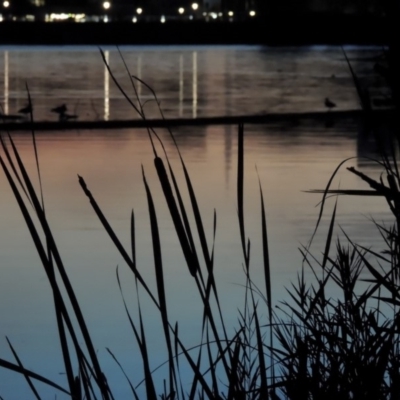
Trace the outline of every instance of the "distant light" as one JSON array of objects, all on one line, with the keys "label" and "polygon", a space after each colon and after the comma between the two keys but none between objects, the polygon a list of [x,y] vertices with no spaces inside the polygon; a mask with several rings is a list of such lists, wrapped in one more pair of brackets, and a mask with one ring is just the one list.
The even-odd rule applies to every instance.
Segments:
[{"label": "distant light", "polygon": [[[48,14],[45,15],[45,22],[63,21],[66,20],[73,20],[76,22],[85,22],[86,20],[86,15],[82,13],[81,14],[77,14],[69,13],[70,14],[64,13],[51,13],[50,15]],[[25,20],[31,21],[35,19],[36,18],[32,15],[27,15]]]},{"label": "distant light", "polygon": [[84,13],[82,14],[76,14],[75,17],[75,22],[85,22],[86,16]]},{"label": "distant light", "polygon": [[0,22],[4,21],[3,20],[3,17],[0,13]]},{"label": "distant light", "polygon": [[233,17],[234,16],[234,12],[233,11],[229,11],[228,14],[228,16]]},{"label": "distant light", "polygon": [[198,3],[193,3],[191,6],[193,10],[197,10],[199,7]]},{"label": "distant light", "polygon": [[193,20],[193,15],[190,15],[189,18],[191,20]]},{"label": "distant light", "polygon": [[137,22],[137,18],[135,15],[132,19],[132,22],[135,23]]},{"label": "distant light", "polygon": [[184,14],[185,10],[183,7],[180,7],[178,10],[179,14]]},{"label": "distant light", "polygon": [[256,13],[254,10],[251,10],[249,13],[250,16],[253,17],[257,14]]},{"label": "distant light", "polygon": [[105,23],[108,23],[109,20],[107,15],[106,15],[103,20]]},{"label": "distant light", "polygon": [[67,20],[69,17],[69,15],[65,13],[51,13],[49,19],[50,22],[57,21]]},{"label": "distant light", "polygon": [[210,15],[213,19],[217,19],[218,18],[218,14],[214,12],[211,12]]},{"label": "distant light", "polygon": [[3,3],[3,7],[8,8],[10,6],[10,2],[8,1],[4,1]]},{"label": "distant light", "polygon": [[205,18],[207,16],[207,12],[203,12],[203,14],[202,14]]},{"label": "distant light", "polygon": [[104,3],[103,1],[103,8],[107,10],[108,9],[111,7],[111,3],[109,1],[105,1]]},{"label": "distant light", "polygon": [[139,7],[139,8],[136,9],[136,13],[139,15],[143,13],[143,9]]},{"label": "distant light", "polygon": [[222,11],[221,13],[220,11],[218,14],[219,17],[222,17],[223,15]]},{"label": "distant light", "polygon": [[161,24],[162,23],[165,23],[166,21],[166,19],[164,15],[162,15],[160,19]]}]

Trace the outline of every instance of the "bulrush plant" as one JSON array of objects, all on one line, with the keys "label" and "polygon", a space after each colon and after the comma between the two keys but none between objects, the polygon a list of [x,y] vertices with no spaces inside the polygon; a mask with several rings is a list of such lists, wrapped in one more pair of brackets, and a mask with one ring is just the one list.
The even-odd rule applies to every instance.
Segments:
[{"label": "bulrush plant", "polygon": [[[163,144],[149,123],[147,130],[154,156],[154,164],[162,191],[186,262],[187,272],[192,278],[203,306],[201,330],[201,341],[195,349],[188,349],[179,333],[179,323],[171,322],[168,316],[167,295],[164,280],[165,267],[163,261],[155,202],[143,169],[142,174],[147,200],[150,223],[156,287],[154,293],[141,274],[136,261],[135,226],[135,216],[133,210],[130,219],[131,227],[130,250],[125,249],[98,204],[83,177],[79,176],[78,181],[108,235],[135,277],[136,287],[144,290],[158,310],[162,325],[167,357],[168,372],[161,393],[156,392],[162,385],[154,381],[147,339],[138,294],[138,321],[132,317],[122,291],[117,270],[117,278],[128,320],[132,329],[133,339],[137,342],[143,366],[143,382],[147,399],[193,399],[197,398],[222,399],[267,399],[274,394],[275,380],[273,369],[272,336],[271,326],[273,320],[270,271],[268,258],[267,229],[261,186],[260,191],[261,230],[264,249],[265,287],[269,321],[261,321],[258,313],[259,299],[249,275],[250,255],[250,240],[246,238],[243,200],[244,186],[244,134],[243,125],[239,125],[237,188],[239,228],[245,273],[245,303],[243,311],[239,313],[239,323],[234,335],[228,336],[214,275],[214,251],[217,217],[214,211],[211,247],[208,244],[200,209],[189,174],[172,133],[171,137],[178,153],[184,178],[184,189],[189,195],[189,205],[183,201],[183,188],[179,184]],[[64,388],[54,382],[25,368],[9,340],[10,348],[15,357],[15,363],[0,358],[0,366],[23,375],[36,398],[41,398],[34,381],[40,381],[76,399],[114,399],[112,390],[104,373],[88,328],[56,245],[46,216],[41,185],[39,162],[34,130],[32,133],[40,186],[37,192],[20,156],[17,148],[10,134],[2,135],[0,139],[3,153],[0,157],[0,163],[24,218],[42,263],[52,289],[58,327],[59,337],[68,387]],[[101,52],[111,77],[140,117],[146,120],[144,109],[137,95],[135,83],[139,78],[130,77],[136,98],[134,103],[116,80]],[[139,392],[111,350],[107,350],[125,376],[131,389],[133,398],[139,399]],[[192,372],[189,390],[182,382],[181,374],[183,370]],[[140,80],[153,93],[154,99],[158,103],[157,97],[150,87]],[[192,216],[194,221],[194,227],[188,222]],[[268,342],[265,335],[269,329]]]},{"label": "bulrush plant", "polygon": [[[379,162],[385,171],[387,182],[373,180],[353,168],[348,169],[372,186],[370,191],[330,190],[335,172],[322,192],[321,216],[328,196],[349,194],[384,196],[394,216],[394,226],[390,228],[374,223],[387,244],[385,251],[380,252],[357,245],[349,237],[345,246],[338,241],[333,251],[333,229],[335,224],[336,206],[332,215],[322,261],[315,259],[307,247],[303,247],[304,264],[297,281],[288,291],[288,299],[273,310],[266,215],[262,189],[260,183],[260,229],[263,252],[264,284],[262,289],[253,283],[250,275],[251,241],[246,237],[244,207],[244,127],[238,126],[237,190],[238,229],[243,257],[245,288],[243,309],[238,311],[238,327],[229,337],[214,275],[214,256],[217,215],[214,211],[213,231],[207,236],[197,198],[186,166],[172,133],[170,135],[178,154],[185,183],[179,184],[163,143],[148,121],[147,133],[153,150],[155,169],[186,264],[187,272],[192,278],[202,305],[201,341],[195,349],[187,347],[179,331],[179,322],[170,321],[167,302],[168,294],[164,282],[165,267],[160,241],[160,234],[155,202],[143,168],[142,173],[149,213],[156,290],[152,291],[140,272],[137,260],[135,214],[130,215],[130,249],[125,249],[82,176],[77,180],[103,227],[135,278],[135,289],[151,299],[159,313],[165,345],[167,371],[163,385],[154,381],[149,342],[146,336],[139,293],[137,299],[138,316],[133,319],[121,287],[117,269],[117,278],[133,339],[138,345],[143,367],[143,382],[146,399],[280,399],[324,399],[329,398],[360,399],[396,399],[400,397],[399,356],[399,252],[400,178],[395,159],[384,154]],[[42,398],[34,383],[39,381],[78,400],[83,399],[114,399],[112,388],[104,373],[84,317],[60,256],[46,216],[41,186],[39,162],[34,132],[32,132],[40,190],[35,189],[11,136],[7,133],[0,137],[2,152],[0,163],[24,218],[51,286],[67,385],[63,387],[25,368],[11,342],[7,337],[15,362],[0,359],[0,366],[24,375],[33,397]],[[145,112],[136,91],[135,82],[140,81],[153,95],[159,105],[155,92],[140,79],[130,75],[122,55],[122,59],[130,77],[135,100],[130,98],[115,78],[102,52],[101,54],[112,79],[140,117],[146,120]],[[134,399],[140,399],[138,388],[111,351],[107,349],[126,378]],[[342,295],[336,299],[328,298],[327,287],[332,284],[339,286]],[[312,268],[317,283],[309,284],[305,282],[304,268]],[[192,372],[189,387],[181,381],[183,370]],[[190,195],[186,204],[183,193]]]},{"label": "bulrush plant", "polygon": [[[284,317],[276,317],[275,335],[279,345],[274,348],[280,371],[280,384],[285,397],[291,399],[396,399],[400,398],[400,269],[400,239],[399,235],[400,219],[400,179],[396,151],[399,145],[398,126],[394,127],[392,142],[388,148],[380,134],[377,122],[372,111],[368,92],[363,89],[345,54],[363,109],[363,133],[374,135],[379,159],[371,160],[381,165],[382,173],[379,181],[373,179],[352,167],[346,169],[369,185],[370,190],[331,190],[332,182],[337,172],[349,159],[343,161],[334,172],[324,190],[311,190],[323,195],[319,217],[314,234],[317,230],[327,197],[345,195],[364,197],[373,196],[384,197],[393,216],[393,225],[389,226],[372,220],[373,228],[383,240],[385,248],[378,250],[357,244],[342,230],[346,245],[338,240],[333,245],[333,232],[336,214],[336,203],[333,211],[322,260],[318,260],[309,252],[309,246],[302,249],[305,267],[310,268],[318,283],[310,284],[305,282],[304,266],[296,282],[288,292],[288,300],[283,302],[281,307]],[[336,285],[337,298],[327,297],[330,285]],[[334,245],[333,256],[331,249]]]},{"label": "bulrush plant", "polygon": [[[333,213],[323,259],[318,262],[305,247],[303,253],[305,262],[315,274],[317,284],[306,284],[303,269],[296,282],[288,292],[290,300],[283,302],[282,308],[286,317],[277,317],[275,333],[280,345],[274,348],[282,376],[280,377],[284,394],[288,399],[331,398],[358,399],[396,399],[400,397],[400,340],[399,236],[399,176],[396,163],[389,163],[386,156],[382,163],[386,176],[387,182],[373,180],[352,167],[347,169],[369,184],[373,190],[323,190],[324,200],[328,194],[339,195],[384,196],[393,214],[395,224],[390,227],[374,222],[377,233],[381,235],[387,247],[380,252],[357,244],[343,232],[347,241],[346,246],[337,240],[333,257],[330,251],[336,208]],[[334,299],[327,297],[327,288],[336,284],[338,296]]]}]

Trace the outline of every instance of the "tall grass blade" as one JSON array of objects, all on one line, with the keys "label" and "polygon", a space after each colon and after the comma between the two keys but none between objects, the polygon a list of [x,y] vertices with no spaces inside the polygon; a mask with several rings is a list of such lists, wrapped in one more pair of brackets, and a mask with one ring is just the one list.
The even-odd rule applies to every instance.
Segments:
[{"label": "tall grass blade", "polygon": [[269,394],[267,380],[266,376],[267,372],[265,361],[263,348],[264,346],[258,317],[257,308],[256,304],[254,304],[254,297],[253,299],[253,308],[254,312],[253,312],[255,324],[255,328],[257,344],[257,348],[258,360],[260,372],[260,378],[261,382],[260,389],[260,398],[267,400],[269,399]]},{"label": "tall grass blade", "polygon": [[[258,176],[259,181],[261,208],[262,234],[263,262],[264,266],[264,274],[266,291],[266,295],[268,312],[270,328],[270,348],[273,349],[273,332],[272,328],[273,320],[272,301],[271,284],[271,271],[269,253],[268,241],[267,228],[267,224],[263,194],[260,179]],[[271,350],[272,377],[272,384],[276,383],[275,382],[275,377],[274,356]],[[255,310],[256,324],[258,324],[258,318]],[[260,363],[261,375],[263,375],[263,370]],[[258,330],[256,325],[257,332],[257,341],[259,341],[258,334]],[[264,390],[266,390],[266,382],[263,386]]]},{"label": "tall grass blade", "polygon": [[[145,115],[144,111],[143,106],[140,100],[139,94],[136,87],[135,83],[134,78],[130,73],[129,69],[121,51],[120,50],[119,46],[117,46],[117,49],[126,71],[131,83],[131,85],[134,91],[134,95],[138,102],[138,106],[136,110],[143,119],[145,119]],[[105,57],[103,57],[103,61],[106,62]]]},{"label": "tall grass blade", "polygon": [[31,378],[43,383],[56,389],[68,395],[72,394],[65,389],[54,382],[40,375],[25,368],[0,358],[0,366],[7,369],[11,371],[14,371],[23,375],[25,375]]},{"label": "tall grass blade", "polygon": [[195,378],[199,381],[202,386],[202,389],[210,399],[214,398],[212,391],[209,387],[197,365],[195,364],[188,351],[183,344],[177,335],[177,331],[174,331],[174,333],[176,340],[190,366],[191,370],[195,373]]},{"label": "tall grass blade", "polygon": [[136,266],[131,259],[116,235],[111,226],[98,205],[92,194],[88,188],[83,178],[78,175],[79,183],[83,191],[88,198],[95,212],[103,226],[105,230],[123,258],[134,274],[136,279],[138,280],[146,291],[157,307],[159,307],[158,302],[148,287]]},{"label": "tall grass blade", "polygon": [[[37,399],[40,400],[41,398],[34,385],[33,384],[32,380],[30,379],[29,374],[23,373],[24,376],[32,392]],[[11,350],[18,365],[21,369],[22,371],[26,371],[25,370],[21,361],[17,354],[7,336],[6,339]]]},{"label": "tall grass blade", "polygon": [[237,191],[238,213],[239,225],[243,254],[244,256],[246,269],[248,270],[249,266],[249,256],[246,250],[246,245],[244,223],[244,209],[243,202],[244,180],[244,146],[243,142],[244,138],[244,128],[243,124],[239,124],[238,131],[238,156],[237,179]]},{"label": "tall grass blade", "polygon": [[367,115],[371,115],[372,110],[371,107],[371,103],[370,98],[368,93],[362,86],[354,70],[353,69],[351,64],[343,47],[342,46],[342,51],[350,71],[353,79],[353,82],[356,88],[361,104],[363,110]]},{"label": "tall grass blade", "polygon": [[[63,357],[67,378],[72,396],[74,398],[80,399],[80,395],[79,397],[75,392],[76,386],[74,378],[70,351],[68,345],[67,336],[65,330],[63,319],[63,314],[62,310],[63,308],[59,301],[57,296],[53,292],[53,298],[55,306],[57,325]],[[54,272],[53,267],[50,271]]]},{"label": "tall grass blade", "polygon": [[[74,386],[74,393],[72,397],[72,399],[76,399],[78,400],[82,399],[81,386],[81,384],[79,376],[77,376],[75,377]],[[89,396],[88,400],[91,398]]]},{"label": "tall grass blade", "polygon": [[[44,202],[43,191],[42,182],[39,163],[38,152],[36,142],[35,130],[33,128],[31,131],[32,135],[32,139],[34,150],[36,165],[38,176],[40,190],[41,200],[43,211],[44,209]],[[30,109],[30,120],[33,126],[34,122],[33,113],[33,105],[30,94],[29,88],[27,82],[26,85],[26,89],[28,97],[28,102]]]},{"label": "tall grass blade", "polygon": [[334,178],[342,166],[344,164],[348,161],[352,159],[355,159],[357,157],[350,157],[339,163],[339,164],[334,171],[328,181],[326,188],[325,188],[321,202],[320,209],[316,225],[314,229],[313,233],[309,242],[308,248],[310,247],[314,237],[318,229],[323,214],[325,203],[326,198],[329,192],[330,187]]},{"label": "tall grass blade", "polygon": [[117,280],[126,313],[140,350],[142,358],[144,371],[146,391],[148,400],[156,400],[157,398],[153,381],[151,374],[148,357],[147,348],[143,326],[140,305],[140,301],[138,304],[140,320],[140,335],[133,321],[127,306],[123,293],[119,276],[118,267],[116,271]]},{"label": "tall grass blade", "polygon": [[[3,136],[0,132],[0,141],[7,160],[16,178],[26,197],[31,204],[32,206],[32,202],[21,179],[20,175],[17,170],[9,152],[8,148],[5,143],[3,137]],[[8,137],[11,138],[10,134],[8,134]]]},{"label": "tall grass blade", "polygon": [[193,277],[196,275],[199,269],[198,261],[193,252],[183,225],[173,193],[162,159],[158,157],[155,157],[154,162],[155,166],[169,210],[175,227],[176,232],[190,272]]},{"label": "tall grass blade", "polygon": [[139,115],[142,115],[140,110],[138,108],[132,101],[129,96],[125,92],[120,84],[113,74],[107,61],[104,52],[100,47],[99,50],[104,63],[111,77],[115,84],[128,102],[135,110]]},{"label": "tall grass blade", "polygon": [[37,214],[46,237],[47,245],[50,249],[51,254],[53,255],[72,306],[92,361],[95,372],[95,378],[98,385],[106,399],[109,399],[107,387],[104,384],[101,370],[93,344],[88,330],[82,313],[71,284],[67,275],[60,256],[43,210],[40,205],[29,177],[21,160],[13,142],[11,143],[18,162],[18,164]]},{"label": "tall grass blade", "polygon": [[[96,372],[95,379],[103,393],[107,391],[103,384],[100,366],[85,323],[78,303],[64,268],[45,216],[37,197],[34,189],[17,150],[12,140],[11,143],[17,163],[38,217],[47,240],[47,245],[50,246],[51,252],[54,256],[59,271],[66,289],[84,338]],[[49,281],[55,293],[60,304],[64,304],[52,271],[52,264],[50,263],[35,227],[15,184],[2,158],[0,156],[0,162],[15,196],[20,209],[23,215],[43,265],[49,278]],[[64,318],[68,319],[66,308],[62,305],[64,313]],[[71,335],[73,330],[72,324],[69,324]],[[108,394],[105,394],[105,399],[109,399]]]},{"label": "tall grass blade", "polygon": [[267,227],[265,208],[263,194],[260,179],[259,181],[261,208],[262,235],[263,260],[265,283],[267,300],[267,304],[269,317],[270,322],[272,323],[272,305],[271,282],[271,275],[269,253]]},{"label": "tall grass blade", "polygon": [[146,338],[144,330],[142,315],[140,305],[139,303],[139,313],[140,331],[141,339],[139,343],[140,345],[141,353],[144,366],[145,381],[147,397],[148,400],[157,400],[157,396],[152,376],[151,371],[147,349],[147,345]]},{"label": "tall grass blade", "polygon": [[333,231],[335,223],[335,219],[337,206],[337,202],[336,200],[335,204],[331,219],[328,233],[326,241],[325,248],[323,255],[322,268],[324,271],[329,255],[329,253],[332,240]]},{"label": "tall grass blade", "polygon": [[166,297],[165,292],[164,277],[162,259],[161,246],[156,213],[152,196],[142,167],[143,182],[144,182],[147,198],[149,210],[153,249],[154,263],[155,267],[158,296],[161,316],[168,353],[169,363],[169,387],[171,393],[175,392],[176,382],[176,378],[173,357],[170,334],[169,333],[168,319]]},{"label": "tall grass blade", "polygon": [[211,366],[210,371],[211,376],[213,393],[214,393],[217,398],[219,398],[218,394],[219,392],[218,382],[215,370],[216,369],[212,367],[213,365],[213,360],[211,346],[208,326],[206,329],[206,344],[208,359],[208,364]]},{"label": "tall grass blade", "polygon": [[131,218],[131,245],[132,259],[133,265],[137,265],[136,262],[136,250],[135,231],[135,219],[134,212],[132,209]]}]

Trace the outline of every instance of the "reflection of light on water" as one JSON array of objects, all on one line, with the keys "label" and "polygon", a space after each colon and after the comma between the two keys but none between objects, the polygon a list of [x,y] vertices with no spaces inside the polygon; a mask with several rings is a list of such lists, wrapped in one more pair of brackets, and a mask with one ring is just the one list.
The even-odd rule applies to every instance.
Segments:
[{"label": "reflection of light on water", "polygon": [[183,55],[180,55],[179,64],[179,117],[182,117],[183,112],[183,108],[184,88],[183,69]]},{"label": "reflection of light on water", "polygon": [[[109,97],[109,73],[106,66],[104,68],[104,120],[108,121],[110,116]],[[106,63],[109,64],[109,51],[107,50],[104,52]]]},{"label": "reflection of light on water", "polygon": [[197,53],[195,50],[193,53],[193,83],[192,87],[193,91],[193,102],[192,106],[193,114],[193,118],[197,118]]},{"label": "reflection of light on water", "polygon": [[8,51],[5,51],[4,54],[4,113],[8,115],[9,109],[9,55]]}]

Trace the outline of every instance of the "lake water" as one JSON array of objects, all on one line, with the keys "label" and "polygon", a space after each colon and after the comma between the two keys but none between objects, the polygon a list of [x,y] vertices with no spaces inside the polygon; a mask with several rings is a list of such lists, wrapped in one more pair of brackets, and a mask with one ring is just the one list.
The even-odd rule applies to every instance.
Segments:
[{"label": "lake water", "polygon": [[[112,131],[73,131],[36,133],[47,215],[61,254],[86,318],[101,360],[117,398],[127,398],[130,388],[104,348],[110,348],[137,384],[142,376],[137,347],[124,310],[116,279],[116,269],[118,265],[124,292],[133,315],[137,316],[134,278],[100,224],[78,183],[77,174],[82,176],[124,245],[129,251],[130,213],[135,209],[138,267],[151,288],[155,288],[148,210],[141,171],[142,165],[154,197],[159,223],[171,322],[178,321],[184,342],[189,346],[199,343],[201,322],[199,297],[193,280],[187,270],[154,169],[152,149],[145,129]],[[123,47],[122,52],[131,73],[148,83],[156,92],[167,117],[192,117],[280,112],[324,111],[324,99],[329,96],[342,110],[359,108],[352,79],[340,48],[324,47],[291,48],[223,47]],[[245,125],[245,200],[246,234],[251,240],[251,271],[255,282],[262,282],[261,218],[258,177],[263,189],[267,215],[274,303],[285,299],[285,287],[295,280],[302,261],[298,248],[310,240],[318,215],[320,197],[304,191],[325,188],[331,173],[344,158],[355,157],[346,163],[375,178],[381,173],[377,165],[364,157],[375,157],[370,139],[360,133],[355,123],[326,127],[323,120],[292,126],[286,124],[270,126]],[[0,335],[0,358],[14,360],[4,336],[10,339],[26,367],[65,385],[50,287],[4,174],[0,174]],[[36,120],[56,120],[51,108],[64,103],[82,120],[138,118],[108,76],[97,48],[0,47],[0,101],[5,113],[13,114],[26,104],[25,82],[29,85]],[[243,305],[243,258],[240,249],[236,194],[237,126],[176,127],[174,134],[189,171],[199,203],[210,245],[212,241],[213,211],[217,213],[215,256],[215,273],[227,324],[230,328],[237,326],[237,309]],[[361,199],[348,197],[339,199],[338,222],[355,241],[380,249],[381,243],[369,217],[390,222],[386,203],[379,198]],[[156,311],[141,290],[141,298],[154,367],[167,360]],[[372,70],[378,50],[369,48],[346,48],[360,78],[378,95],[381,83]],[[7,399],[31,398],[27,384],[15,374],[0,370],[0,395]],[[16,132],[13,136],[24,161],[37,184],[31,135]],[[129,79],[117,50],[105,47],[105,55],[118,80],[132,96]],[[311,249],[318,259],[323,250],[333,204],[331,199]],[[333,182],[333,188],[369,189],[365,184],[343,168]],[[158,129],[180,183],[184,184],[177,153],[167,132]],[[157,117],[157,107],[143,84],[137,84],[137,91],[149,118]],[[46,398],[54,398],[54,392],[40,386]]]}]

